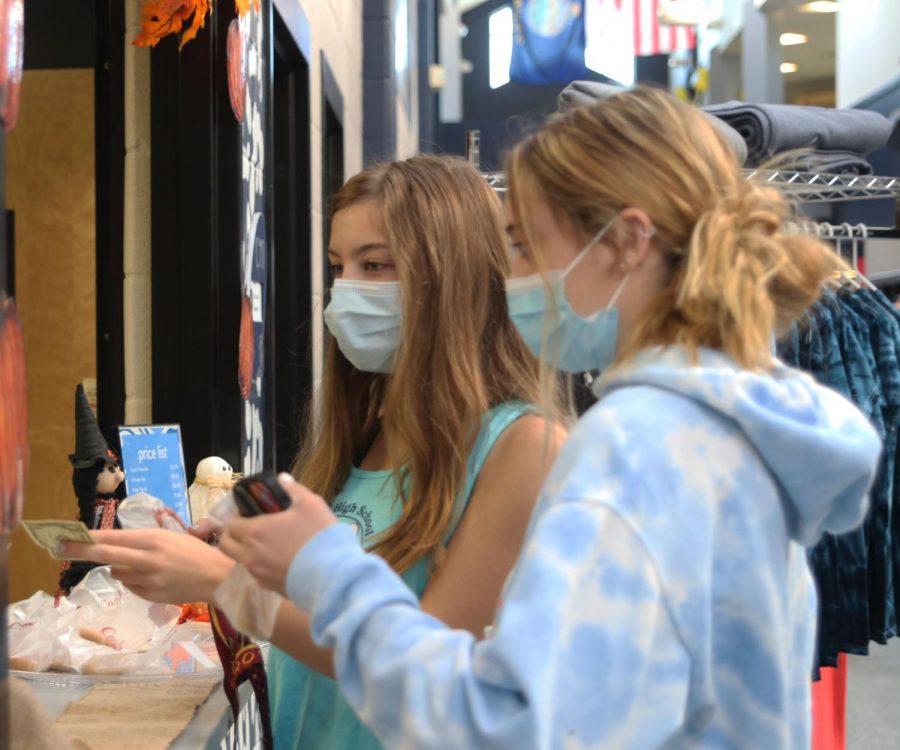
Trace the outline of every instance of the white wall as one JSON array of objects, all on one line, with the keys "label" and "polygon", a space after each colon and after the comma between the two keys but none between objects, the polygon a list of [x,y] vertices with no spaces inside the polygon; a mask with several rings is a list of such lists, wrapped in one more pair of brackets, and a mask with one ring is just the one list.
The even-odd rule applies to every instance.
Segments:
[{"label": "white wall", "polygon": [[719,36],[718,42],[723,47],[728,47],[737,34],[741,32],[744,22],[744,0],[706,0],[712,18],[718,19],[720,28],[711,32]]},{"label": "white wall", "polygon": [[312,252],[313,304],[312,339],[314,391],[318,392],[322,371],[322,356],[324,334],[322,314],[324,290],[322,286],[323,272],[322,263],[323,253],[322,220],[325,200],[322,194],[321,163],[322,123],[321,54],[323,50],[343,97],[344,152],[345,178],[357,174],[363,167],[362,124],[363,89],[362,84],[362,0],[298,0],[310,24],[311,46],[310,56],[312,203]]},{"label": "white wall", "polygon": [[836,25],[837,42],[836,73],[837,107],[851,106],[893,79],[900,75],[900,0],[846,0],[837,14]]},{"label": "white wall", "polygon": [[412,42],[409,61],[410,71],[410,98],[407,104],[399,91],[396,98],[397,120],[397,141],[396,158],[403,159],[414,155],[419,152],[418,79],[418,52],[417,48],[418,32],[417,3],[413,0],[409,1],[409,33]]},{"label": "white wall", "polygon": [[148,50],[136,47],[131,42],[140,31],[141,0],[126,0],[124,98],[125,110],[124,221],[123,244],[124,281],[123,298],[125,400],[125,424],[146,424],[152,422],[151,253],[151,163],[150,112],[150,55]]},{"label": "white wall", "polygon": [[[396,157],[401,160],[414,155],[419,152],[418,103],[418,91],[414,88],[411,95],[411,103],[412,115],[407,115],[407,106],[398,94],[397,101],[397,146]],[[415,72],[413,78],[414,85],[416,80]]]},{"label": "white wall", "polygon": [[440,5],[438,39],[439,62],[443,69],[444,81],[439,93],[439,120],[443,123],[459,123],[462,119],[462,73],[460,68],[462,60],[462,42],[459,31],[462,17],[462,9],[453,3],[445,2]]}]

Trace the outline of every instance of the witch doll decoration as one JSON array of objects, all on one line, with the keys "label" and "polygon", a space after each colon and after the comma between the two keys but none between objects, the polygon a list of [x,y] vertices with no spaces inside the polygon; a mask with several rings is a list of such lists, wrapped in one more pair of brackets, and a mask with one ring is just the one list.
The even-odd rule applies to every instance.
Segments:
[{"label": "witch doll decoration", "polygon": [[[120,497],[117,491],[125,476],[118,456],[108,445],[100,430],[82,385],[78,384],[75,393],[76,448],[69,458],[73,468],[73,485],[79,508],[77,519],[82,521],[90,529],[103,529],[120,528],[116,515]],[[62,593],[67,595],[95,565],[90,563],[78,562],[74,563],[64,562],[60,574],[60,588]]]}]

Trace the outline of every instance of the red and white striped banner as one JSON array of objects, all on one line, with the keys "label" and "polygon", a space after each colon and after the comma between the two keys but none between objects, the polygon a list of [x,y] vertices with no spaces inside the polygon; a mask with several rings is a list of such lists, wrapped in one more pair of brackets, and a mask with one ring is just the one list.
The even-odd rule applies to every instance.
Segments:
[{"label": "red and white striped banner", "polygon": [[617,4],[632,3],[634,16],[634,44],[636,56],[645,56],[687,51],[696,48],[696,32],[693,27],[683,26],[667,26],[659,23],[658,15],[661,2],[657,0],[611,0]]},{"label": "red and white striped banner", "polygon": [[659,7],[680,0],[639,0],[585,0],[585,62],[588,67],[627,86],[634,84],[635,57],[662,54],[669,54],[687,51],[695,48],[697,43],[695,26],[667,26],[659,23],[658,12]]},{"label": "red and white striped banner", "polygon": [[[690,26],[671,26],[660,24],[658,14],[661,5],[665,5],[666,0],[585,0],[585,15],[586,44],[591,54],[607,58],[612,54],[622,54],[624,38],[633,36],[633,56],[641,56],[676,53],[694,49],[697,41],[695,28]],[[616,47],[614,51],[610,50],[610,46]],[[671,3],[679,0],[667,0]]]}]

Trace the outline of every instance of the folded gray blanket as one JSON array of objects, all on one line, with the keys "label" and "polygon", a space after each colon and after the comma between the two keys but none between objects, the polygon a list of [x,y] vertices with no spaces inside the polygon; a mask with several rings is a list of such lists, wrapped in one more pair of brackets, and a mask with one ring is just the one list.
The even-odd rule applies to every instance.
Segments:
[{"label": "folded gray blanket", "polygon": [[784,151],[807,148],[820,152],[827,151],[852,152],[860,157],[885,145],[890,137],[892,129],[890,122],[881,114],[865,110],[845,109],[832,109],[808,106],[765,104],[750,104],[735,101],[706,107],[705,111],[719,117],[737,131],[747,143],[750,163],[756,164]]},{"label": "folded gray blanket", "polygon": [[[561,113],[577,107],[589,105],[627,90],[623,87],[591,81],[574,81],[563,89],[558,98],[558,108]],[[734,153],[738,161],[742,165],[746,162],[748,154],[747,146],[742,136],[728,124],[717,117],[706,115],[708,121],[719,134]]]}]

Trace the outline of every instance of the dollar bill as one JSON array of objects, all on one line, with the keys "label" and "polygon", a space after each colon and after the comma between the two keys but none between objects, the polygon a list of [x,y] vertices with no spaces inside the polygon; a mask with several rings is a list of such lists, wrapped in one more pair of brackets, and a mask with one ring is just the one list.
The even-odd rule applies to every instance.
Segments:
[{"label": "dollar bill", "polygon": [[45,520],[37,521],[22,520],[22,524],[33,541],[39,546],[43,548],[53,557],[60,560],[73,559],[56,553],[55,548],[60,542],[72,541],[94,543],[87,527],[82,521]]}]

